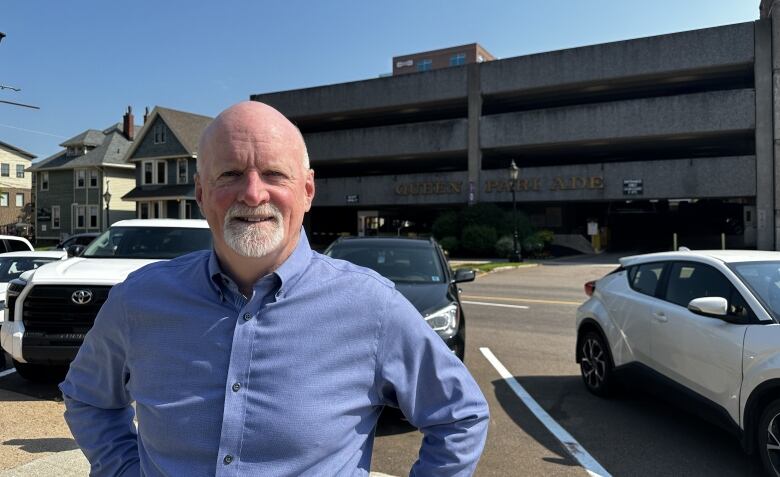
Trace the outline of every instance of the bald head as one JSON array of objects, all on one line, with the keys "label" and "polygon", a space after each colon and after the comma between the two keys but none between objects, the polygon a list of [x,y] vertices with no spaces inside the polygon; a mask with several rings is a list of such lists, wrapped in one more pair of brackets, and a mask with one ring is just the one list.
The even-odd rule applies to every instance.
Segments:
[{"label": "bald head", "polygon": [[204,160],[213,156],[213,148],[222,146],[233,141],[256,143],[275,141],[289,145],[290,149],[290,154],[299,156],[303,169],[307,171],[310,167],[308,154],[303,137],[299,129],[277,110],[263,103],[252,101],[245,101],[231,106],[216,117],[203,132],[200,138],[196,163],[198,171],[202,170]]}]

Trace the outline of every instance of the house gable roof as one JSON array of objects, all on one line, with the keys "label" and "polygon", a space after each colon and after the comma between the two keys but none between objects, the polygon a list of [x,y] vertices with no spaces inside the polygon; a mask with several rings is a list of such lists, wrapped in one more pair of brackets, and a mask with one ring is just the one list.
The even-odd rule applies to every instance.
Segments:
[{"label": "house gable roof", "polygon": [[35,155],[22,149],[7,143],[0,141],[0,148],[7,150],[9,152],[19,155],[23,159],[31,160],[37,157]]},{"label": "house gable roof", "polygon": [[71,138],[60,144],[61,147],[67,147],[84,145],[85,146],[98,146],[102,143],[105,136],[103,132],[93,129],[89,129]]},{"label": "house gable roof", "polygon": [[[113,125],[106,129],[109,133],[105,134],[99,131],[91,130],[99,133],[103,138],[102,142],[95,148],[80,156],[67,156],[66,151],[61,151],[31,166],[28,170],[34,171],[45,170],[63,170],[86,167],[109,166],[116,166],[127,167],[124,157],[133,142],[126,139],[121,132],[121,126]],[[85,132],[76,137],[84,136]]]},{"label": "house gable roof", "polygon": [[185,112],[162,107],[156,106],[150,114],[144,125],[137,135],[135,139],[134,143],[127,153],[125,160],[129,162],[137,159],[132,157],[150,130],[158,117],[163,120],[176,139],[190,156],[196,157],[199,139],[203,131],[213,119],[212,117]]}]

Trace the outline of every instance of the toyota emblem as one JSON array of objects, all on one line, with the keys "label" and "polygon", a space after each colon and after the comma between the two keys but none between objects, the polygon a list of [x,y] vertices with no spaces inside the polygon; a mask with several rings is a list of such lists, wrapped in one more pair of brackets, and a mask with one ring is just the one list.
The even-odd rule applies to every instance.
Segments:
[{"label": "toyota emblem", "polygon": [[71,298],[74,303],[80,305],[84,305],[89,303],[92,299],[92,291],[83,289],[82,290],[78,290],[73,293]]}]

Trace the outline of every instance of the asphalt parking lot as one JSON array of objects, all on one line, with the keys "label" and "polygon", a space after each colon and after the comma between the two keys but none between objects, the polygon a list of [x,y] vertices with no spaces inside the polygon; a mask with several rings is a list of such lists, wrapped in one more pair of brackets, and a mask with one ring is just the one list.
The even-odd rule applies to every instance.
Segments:
[{"label": "asphalt parking lot", "polygon": [[[689,415],[654,396],[629,388],[615,399],[601,400],[585,392],[574,357],[574,311],[585,298],[582,287],[585,281],[599,277],[611,270],[609,264],[560,263],[493,272],[461,286],[467,322],[466,363],[491,405],[491,420],[487,445],[476,474],[482,476],[533,475],[586,475],[582,451],[592,460],[584,460],[594,474],[622,476],[644,475],[730,476],[761,475],[760,461],[743,454],[736,439],[725,431]],[[79,453],[62,419],[63,406],[55,385],[31,385],[0,365],[0,475],[66,475],[63,468],[39,465],[37,470],[24,473],[25,465],[46,464],[46,459],[74,457],[69,465],[73,475],[86,475],[77,458]],[[373,459],[373,470],[390,475],[406,475],[416,457],[421,435],[397,419],[384,419],[378,430]],[[556,426],[573,440],[562,445]],[[526,402],[518,396],[518,389],[527,392]],[[496,364],[508,373],[503,378]]]}]

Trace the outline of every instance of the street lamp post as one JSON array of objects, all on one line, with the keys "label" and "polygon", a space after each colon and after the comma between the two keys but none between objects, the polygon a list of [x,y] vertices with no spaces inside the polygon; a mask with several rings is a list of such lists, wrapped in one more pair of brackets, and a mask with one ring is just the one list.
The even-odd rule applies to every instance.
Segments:
[{"label": "street lamp post", "polygon": [[516,205],[516,184],[519,174],[519,169],[514,160],[512,160],[509,169],[509,173],[511,186],[513,209],[513,250],[509,260],[512,262],[520,262],[522,259],[518,246],[517,210]]},{"label": "street lamp post", "polygon": [[111,195],[109,191],[109,181],[106,181],[106,190],[104,194],[103,193],[103,198],[105,203],[106,215],[106,228],[107,230],[110,225],[109,206],[111,198]]}]

